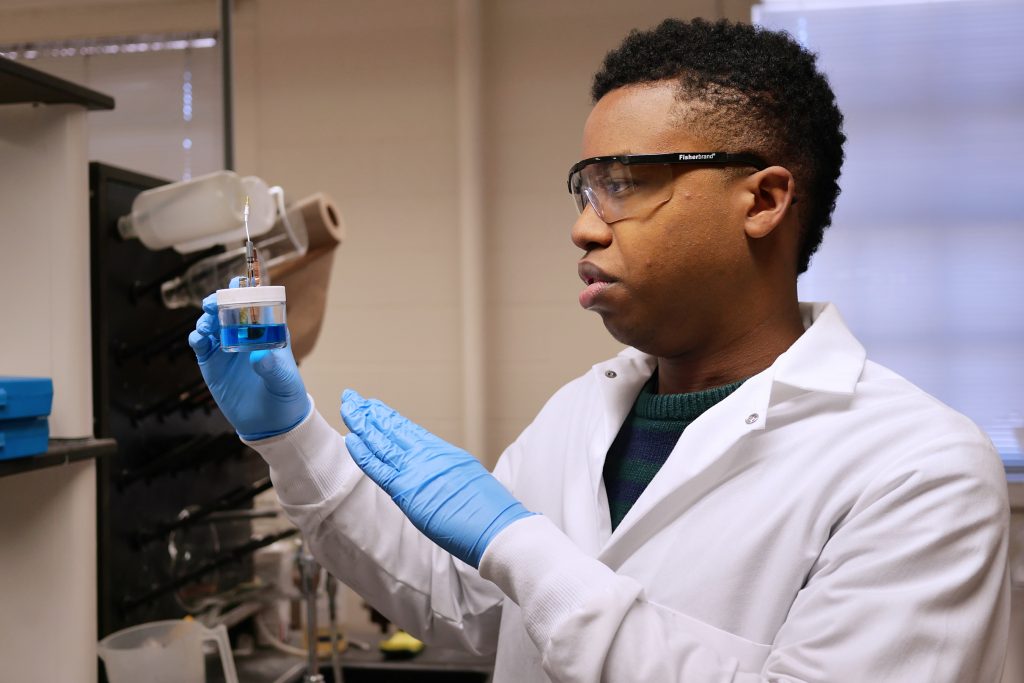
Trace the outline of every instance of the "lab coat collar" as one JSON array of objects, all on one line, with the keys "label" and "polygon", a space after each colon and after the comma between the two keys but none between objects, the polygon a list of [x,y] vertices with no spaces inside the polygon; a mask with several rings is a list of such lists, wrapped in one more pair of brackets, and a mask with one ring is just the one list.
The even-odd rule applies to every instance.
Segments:
[{"label": "lab coat collar", "polygon": [[[806,391],[848,395],[853,393],[866,362],[866,351],[848,328],[835,305],[825,302],[800,302],[799,307],[806,331],[764,372],[771,376],[772,383],[783,384]],[[640,386],[650,377],[657,365],[656,358],[632,348],[626,348],[615,357],[593,366],[592,371],[606,377],[621,377],[625,382],[603,383],[610,390],[605,392],[606,406],[611,414],[624,414],[635,399]]]},{"label": "lab coat collar", "polygon": [[806,331],[789,349],[778,357],[773,365],[773,381],[806,391],[848,395],[852,395],[866,363],[866,351],[845,324],[837,308],[832,303],[800,303],[800,309]]},{"label": "lab coat collar", "polygon": [[[687,429],[690,439],[701,444],[701,449],[689,451],[686,458],[670,457],[612,534],[606,514],[599,521],[598,537],[606,540],[599,557],[610,566],[616,567],[646,535],[633,533],[634,528],[650,530],[675,515],[721,475],[720,470],[729,466],[719,459],[745,434],[765,430],[771,418],[771,406],[803,392],[820,392],[852,396],[865,363],[865,350],[848,329],[834,306],[826,303],[800,303],[806,329],[803,335],[766,370],[751,378],[723,401],[710,409]],[[607,509],[607,501],[600,498],[604,458],[641,387],[656,368],[656,359],[633,349],[627,349],[616,357],[593,367],[604,404],[605,425],[592,436],[589,452],[590,477],[596,503]]]}]

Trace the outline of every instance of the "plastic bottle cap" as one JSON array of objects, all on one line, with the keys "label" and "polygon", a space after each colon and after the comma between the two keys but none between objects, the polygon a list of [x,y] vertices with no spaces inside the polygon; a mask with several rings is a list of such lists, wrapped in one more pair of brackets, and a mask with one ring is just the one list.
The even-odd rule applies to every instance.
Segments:
[{"label": "plastic bottle cap", "polygon": [[216,293],[218,306],[276,303],[282,303],[286,302],[285,286],[258,286],[256,287],[246,287],[218,289]]}]

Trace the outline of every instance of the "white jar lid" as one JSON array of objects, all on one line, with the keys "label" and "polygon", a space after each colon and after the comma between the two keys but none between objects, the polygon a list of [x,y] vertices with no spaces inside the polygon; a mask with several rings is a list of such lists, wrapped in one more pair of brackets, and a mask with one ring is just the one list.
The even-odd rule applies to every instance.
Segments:
[{"label": "white jar lid", "polygon": [[285,286],[257,286],[255,287],[246,287],[218,289],[216,293],[218,306],[276,303],[282,303],[286,302]]}]

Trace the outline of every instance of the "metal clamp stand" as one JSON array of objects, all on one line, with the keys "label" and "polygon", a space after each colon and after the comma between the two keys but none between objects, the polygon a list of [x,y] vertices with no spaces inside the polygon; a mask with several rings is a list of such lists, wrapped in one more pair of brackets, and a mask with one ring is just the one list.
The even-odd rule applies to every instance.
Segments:
[{"label": "metal clamp stand", "polygon": [[337,605],[336,603],[338,580],[328,572],[326,574],[326,590],[328,598],[328,604],[332,652],[331,653],[331,663],[332,667],[333,683],[343,683],[338,649],[339,633],[337,618]]},{"label": "metal clamp stand", "polygon": [[299,552],[298,563],[300,575],[301,588],[307,607],[306,633],[308,650],[307,673],[303,679],[304,683],[326,683],[323,675],[319,673],[318,654],[318,643],[316,593],[320,569],[304,541]]}]

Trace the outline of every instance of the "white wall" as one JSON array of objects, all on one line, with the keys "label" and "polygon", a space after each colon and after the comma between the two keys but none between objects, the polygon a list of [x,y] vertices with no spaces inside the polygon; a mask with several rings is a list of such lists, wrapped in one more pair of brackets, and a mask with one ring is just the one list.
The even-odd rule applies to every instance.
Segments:
[{"label": "white wall", "polygon": [[96,507],[95,462],[85,461],[65,466],[0,478],[0,556],[0,669],[0,681],[39,680],[85,683],[96,680],[97,596],[95,511]]},{"label": "white wall", "polygon": [[[84,108],[76,105],[34,106],[30,104],[0,105],[0,286],[6,295],[0,299],[0,375],[46,376],[53,379],[54,397],[49,423],[51,437],[74,438],[92,435],[92,407],[86,132]],[[92,461],[0,479],[0,658],[0,679],[95,680],[96,592],[95,465]]]}]

